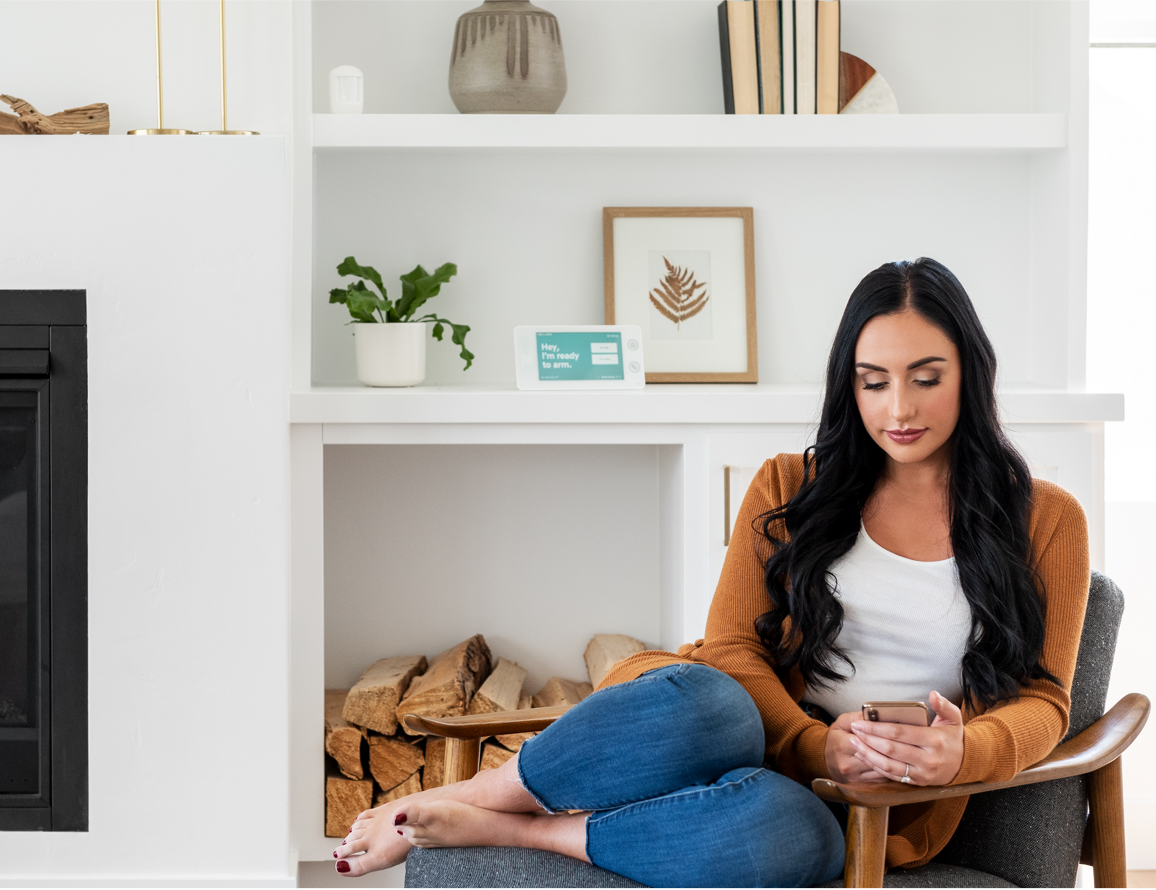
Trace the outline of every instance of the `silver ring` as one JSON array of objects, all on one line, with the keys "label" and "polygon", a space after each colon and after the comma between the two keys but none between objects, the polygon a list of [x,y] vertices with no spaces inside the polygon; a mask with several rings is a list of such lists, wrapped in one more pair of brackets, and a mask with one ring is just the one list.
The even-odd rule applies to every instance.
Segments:
[{"label": "silver ring", "polygon": [[905,772],[903,776],[899,781],[906,784],[911,784],[912,780],[909,775],[910,767],[909,762],[906,766]]}]

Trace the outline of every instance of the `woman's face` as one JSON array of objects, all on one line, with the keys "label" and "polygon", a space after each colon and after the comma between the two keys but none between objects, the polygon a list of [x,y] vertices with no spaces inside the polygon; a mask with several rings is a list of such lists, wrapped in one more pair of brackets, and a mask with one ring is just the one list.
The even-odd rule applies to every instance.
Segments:
[{"label": "woman's face", "polygon": [[891,459],[902,464],[914,464],[934,456],[948,456],[947,444],[958,422],[961,372],[958,349],[939,328],[914,311],[906,310],[896,314],[872,318],[862,329],[855,349],[855,396],[864,426],[869,434]]}]

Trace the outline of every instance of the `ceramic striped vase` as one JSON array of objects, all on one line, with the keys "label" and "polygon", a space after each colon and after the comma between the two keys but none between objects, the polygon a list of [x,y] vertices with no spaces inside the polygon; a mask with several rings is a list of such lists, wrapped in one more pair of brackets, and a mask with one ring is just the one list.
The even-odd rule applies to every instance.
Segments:
[{"label": "ceramic striped vase", "polygon": [[566,93],[567,83],[560,30],[556,17],[524,0],[486,0],[482,5],[463,14],[457,22],[449,72],[449,87],[452,100],[461,113],[501,113],[552,114],[558,109]]}]

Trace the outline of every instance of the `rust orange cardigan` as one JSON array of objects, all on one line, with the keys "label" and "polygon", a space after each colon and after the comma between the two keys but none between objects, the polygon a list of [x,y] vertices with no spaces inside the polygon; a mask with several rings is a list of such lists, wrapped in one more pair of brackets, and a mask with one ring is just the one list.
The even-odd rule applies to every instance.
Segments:
[{"label": "rust orange cardigan", "polygon": [[[782,454],[765,462],[751,484],[741,508],[709,614],[704,639],[680,647],[677,654],[654,651],[641,652],[617,664],[602,681],[600,688],[635,678],[650,670],[674,663],[699,662],[722,670],[743,685],[759,708],[766,734],[766,765],[801,783],[828,776],[824,756],[827,727],[798,708],[805,686],[797,670],[783,684],[764,658],[764,649],[753,626],[757,617],[769,609],[762,568],[771,545],[751,528],[754,518],[790,500],[803,482],[802,454]],[[1020,699],[985,711],[965,709],[964,753],[961,767],[952,784],[1004,781],[1046,756],[1068,731],[1069,697],[1089,587],[1089,557],[1086,519],[1077,499],[1060,487],[1047,481],[1034,480],[1029,536],[1047,597],[1046,637],[1041,659],[1043,666],[1062,681],[1064,689],[1040,680],[1022,686]],[[930,860],[945,846],[962,817],[967,797],[893,808],[890,815],[886,865],[914,867]]]}]

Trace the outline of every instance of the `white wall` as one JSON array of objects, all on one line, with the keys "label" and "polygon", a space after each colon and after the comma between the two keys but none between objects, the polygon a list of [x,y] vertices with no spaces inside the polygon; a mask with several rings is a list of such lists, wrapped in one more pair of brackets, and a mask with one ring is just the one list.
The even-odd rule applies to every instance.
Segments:
[{"label": "white wall", "polygon": [[626,633],[658,649],[660,636],[658,447],[643,445],[449,445],[329,446],[325,456],[325,584],[326,688],[349,688],[372,662],[386,656],[416,654],[432,656],[469,635],[483,633],[494,655],[518,662],[530,672],[524,687],[533,694],[553,675],[585,681],[584,649],[595,633]]},{"label": "white wall", "polygon": [[1156,326],[1156,281],[1152,276],[1151,255],[1156,239],[1156,217],[1151,213],[1156,196],[1156,173],[1150,161],[1156,151],[1156,113],[1145,90],[1156,77],[1156,49],[1093,49],[1091,59],[1092,97],[1090,179],[1089,284],[1089,388],[1126,393],[1127,421],[1107,426],[1108,463],[1106,469],[1107,501],[1156,502],[1156,465],[1150,459],[1156,428],[1156,391],[1149,384],[1152,329]]},{"label": "white wall", "polygon": [[[1140,692],[1156,699],[1156,667],[1151,656],[1151,632],[1156,623],[1156,598],[1152,594],[1151,544],[1156,535],[1156,468],[1152,460],[1156,423],[1156,397],[1150,384],[1151,332],[1156,321],[1156,289],[1151,270],[1152,245],[1156,242],[1152,205],[1156,200],[1156,178],[1150,161],[1156,151],[1156,117],[1146,90],[1156,77],[1156,49],[1092,49],[1091,80],[1088,361],[1088,388],[1124,392],[1127,406],[1126,421],[1105,425],[1107,572],[1124,590],[1126,606],[1109,693],[1109,703],[1129,692]],[[1125,805],[1129,868],[1156,870],[1156,733],[1149,727],[1124,757]],[[1091,25],[1093,42],[1150,42],[1156,39],[1156,2],[1104,2],[1093,4]]]},{"label": "white wall", "polygon": [[[0,200],[0,288],[83,288],[88,290],[90,370],[89,611],[90,831],[83,834],[0,832],[0,884],[286,884],[295,879],[287,838],[288,493],[287,489],[288,259],[287,140],[112,137],[7,137],[0,140],[0,168],[8,171]],[[109,103],[112,134],[156,125],[154,5],[150,0],[0,0],[0,91],[24,98],[46,114],[96,101]],[[283,137],[291,131],[291,3],[286,0],[227,3],[230,126]],[[164,0],[162,7],[166,126],[219,129],[218,4],[207,0]]]}]

